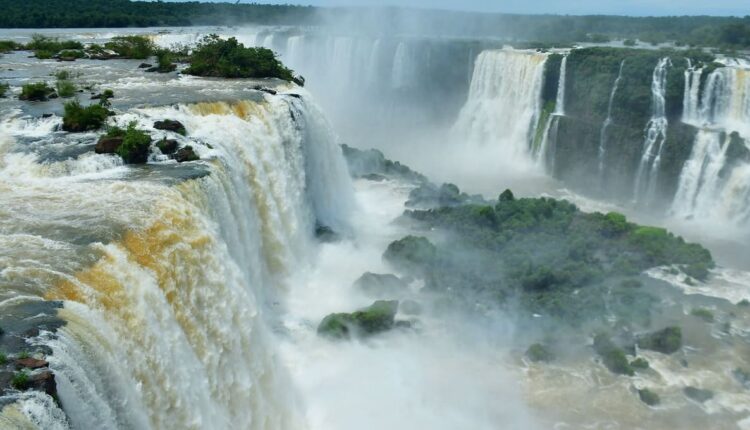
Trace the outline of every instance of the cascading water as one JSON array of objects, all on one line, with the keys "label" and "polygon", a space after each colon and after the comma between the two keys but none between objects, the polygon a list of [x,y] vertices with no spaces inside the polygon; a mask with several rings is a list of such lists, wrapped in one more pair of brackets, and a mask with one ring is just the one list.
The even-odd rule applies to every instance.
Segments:
[{"label": "cascading water", "polygon": [[[549,115],[541,135],[541,141],[536,152],[536,157],[543,167],[554,172],[554,155],[550,149],[550,141],[554,143],[559,124],[559,117],[565,116],[565,93],[567,70],[567,63],[568,57],[566,54],[561,61],[560,71],[557,90],[555,106],[555,111]],[[550,136],[551,132],[555,136]]]},{"label": "cascading water", "polygon": [[641,159],[636,176],[634,191],[634,197],[636,202],[649,203],[654,196],[664,143],[666,138],[668,123],[666,115],[666,90],[668,69],[671,65],[671,60],[667,56],[659,61],[654,71],[651,87],[652,97],[652,116],[646,128],[646,135]]},{"label": "cascading water", "polygon": [[703,68],[693,66],[692,62],[688,58],[687,63],[687,68],[684,73],[685,83],[683,101],[683,122],[695,125],[700,122],[700,87]]},{"label": "cascading water", "polygon": [[[10,257],[0,278],[29,285],[25,294],[63,302],[58,315],[67,323],[54,334],[44,332],[34,341],[53,349],[49,358],[65,415],[43,394],[21,399],[21,414],[4,409],[0,415],[0,424],[18,421],[16,415],[51,428],[71,428],[300,429],[306,427],[284,367],[279,364],[269,330],[275,296],[282,294],[288,272],[302,263],[315,221],[343,229],[353,204],[351,183],[339,149],[317,110],[307,100],[278,96],[261,101],[217,102],[132,110],[117,117],[120,123],[134,122],[148,130],[156,119],[179,119],[190,133],[185,139],[207,161],[182,168],[172,163],[147,171],[123,168],[116,157],[88,152],[76,159],[42,160],[39,155],[20,152],[12,137],[0,136],[0,201],[4,210],[0,240]],[[27,210],[34,212],[34,222],[26,219]],[[37,261],[24,257],[32,252]]]},{"label": "cascading water", "polygon": [[489,50],[481,53],[477,59],[468,98],[453,129],[471,144],[480,145],[497,145],[503,148],[504,156],[507,160],[515,160],[521,162],[528,162],[530,158],[529,150],[534,128],[540,115],[544,65],[547,55],[539,53],[509,50]]},{"label": "cascading water", "polygon": [[567,64],[568,56],[564,55],[561,61],[560,72],[557,91],[555,109],[554,115],[565,116],[565,96],[566,90],[567,68]]},{"label": "cascading water", "polygon": [[616,79],[615,79],[609,99],[608,104],[607,116],[601,128],[600,135],[598,157],[598,164],[599,182],[603,185],[605,179],[604,174],[605,161],[607,148],[608,131],[613,122],[612,113],[614,101],[617,92],[622,78],[622,72],[624,67],[625,61],[623,60],[620,65],[618,74]]}]

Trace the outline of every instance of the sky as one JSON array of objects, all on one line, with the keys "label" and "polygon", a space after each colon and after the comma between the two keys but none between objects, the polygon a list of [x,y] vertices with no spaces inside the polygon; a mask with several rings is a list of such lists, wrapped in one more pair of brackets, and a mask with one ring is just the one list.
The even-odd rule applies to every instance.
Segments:
[{"label": "sky", "polygon": [[391,5],[414,7],[479,11],[483,12],[574,14],[610,14],[643,16],[648,15],[732,15],[743,16],[750,15],[750,0],[387,0],[383,1],[369,0],[286,0],[274,1],[252,0],[240,0],[244,3],[256,2],[261,3],[290,3],[309,4],[319,6],[387,6]]}]

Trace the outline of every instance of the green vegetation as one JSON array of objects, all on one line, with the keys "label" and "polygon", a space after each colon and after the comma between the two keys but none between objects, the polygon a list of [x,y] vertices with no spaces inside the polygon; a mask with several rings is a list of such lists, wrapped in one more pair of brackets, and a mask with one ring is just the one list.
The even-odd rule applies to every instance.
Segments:
[{"label": "green vegetation", "polygon": [[38,82],[23,85],[21,94],[19,97],[20,100],[31,101],[45,101],[56,91],[50,87],[44,82]]},{"label": "green vegetation", "polygon": [[649,406],[655,406],[660,403],[660,399],[658,395],[652,391],[647,389],[639,389],[638,392],[640,400],[644,403]]},{"label": "green vegetation", "polygon": [[537,343],[530,346],[526,352],[525,355],[530,361],[535,362],[547,362],[554,361],[555,357],[554,353],[549,350],[546,346],[539,343]]},{"label": "green vegetation", "polygon": [[4,353],[0,353],[0,365],[3,366],[7,364],[8,362],[8,358],[6,354]]},{"label": "green vegetation", "polygon": [[271,50],[264,48],[249,48],[240,43],[234,38],[223,40],[216,35],[209,35],[202,39],[194,50],[190,60],[190,67],[185,70],[186,74],[209,77],[240,78],[277,78],[289,81],[294,80],[293,72],[282,64]]},{"label": "green vegetation", "polygon": [[61,97],[65,98],[69,98],[74,96],[77,90],[76,85],[72,81],[68,80],[58,80],[56,83],[57,94]]},{"label": "green vegetation", "polygon": [[639,338],[637,343],[640,348],[656,351],[665,354],[671,354],[679,350],[682,345],[682,330],[678,327],[667,327],[665,329],[645,335]]},{"label": "green vegetation", "polygon": [[436,262],[437,248],[427,239],[423,237],[409,236],[390,244],[384,254],[384,259],[400,270],[409,271],[418,271],[422,268],[430,267]]},{"label": "green vegetation", "polygon": [[4,98],[10,88],[9,84],[5,83],[0,83],[0,98]]},{"label": "green vegetation", "polygon": [[601,358],[604,365],[613,373],[629,376],[633,376],[635,372],[631,365],[628,361],[625,352],[620,348],[616,346],[606,334],[598,334],[594,339],[594,350]]},{"label": "green vegetation", "polygon": [[156,51],[157,65],[155,70],[161,73],[166,73],[174,71],[176,68],[176,64],[173,63],[175,55],[170,50],[166,49],[160,49]]},{"label": "green vegetation", "polygon": [[317,330],[318,334],[327,337],[335,339],[347,339],[358,336],[368,336],[383,332],[392,329],[395,324],[394,320],[398,307],[398,301],[377,301],[369,307],[352,313],[338,313],[329,315],[322,320]]},{"label": "green vegetation", "polygon": [[737,303],[737,306],[742,307],[750,307],[750,300],[746,299],[744,299]]},{"label": "green vegetation", "polygon": [[63,126],[63,130],[70,132],[82,132],[101,128],[109,115],[109,110],[105,107],[99,104],[94,104],[86,107],[82,106],[78,100],[72,100],[64,104]]},{"label": "green vegetation", "polygon": [[11,40],[0,40],[0,53],[6,53],[10,51],[19,50],[23,48],[23,45]]},{"label": "green vegetation", "polygon": [[151,56],[155,50],[155,46],[151,39],[145,36],[137,35],[130,35],[126,36],[116,36],[104,45],[105,48],[116,52],[118,56],[130,59],[145,59]]},{"label": "green vegetation", "polygon": [[[37,34],[33,34],[31,42],[25,45],[25,49],[34,51],[37,58],[42,59],[46,59],[51,58],[63,51],[77,51],[82,53],[83,45],[77,41],[64,40],[62,41],[57,38],[53,38]],[[80,54],[69,54],[76,56]]]},{"label": "green vegetation", "polygon": [[645,359],[641,357],[639,357],[630,362],[630,366],[634,369],[639,370],[645,370],[650,368],[650,366],[649,362]]},{"label": "green vegetation", "polygon": [[19,359],[27,359],[31,357],[30,353],[28,351],[24,350],[19,353],[17,357]]},{"label": "green vegetation", "polygon": [[708,309],[704,308],[696,308],[691,311],[691,315],[699,318],[705,321],[706,322],[710,323],[715,321],[715,318],[713,312]]},{"label": "green vegetation", "polygon": [[125,130],[114,128],[110,129],[108,133],[108,137],[117,136],[121,136],[123,139],[122,144],[116,149],[116,153],[124,160],[126,164],[133,164],[144,163],[147,161],[149,148],[152,141],[151,137],[147,132],[137,129],[135,122],[131,122]]},{"label": "green vegetation", "polygon": [[11,380],[11,386],[18,390],[24,390],[28,388],[30,383],[30,379],[29,375],[27,371],[23,370],[24,371],[16,372]]}]

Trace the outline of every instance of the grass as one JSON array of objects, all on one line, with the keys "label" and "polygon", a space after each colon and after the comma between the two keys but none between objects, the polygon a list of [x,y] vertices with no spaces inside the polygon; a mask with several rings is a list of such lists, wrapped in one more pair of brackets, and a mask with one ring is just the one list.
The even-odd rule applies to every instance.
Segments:
[{"label": "grass", "polygon": [[23,85],[21,94],[20,98],[23,100],[36,101],[41,101],[46,100],[48,96],[54,92],[54,89],[50,87],[44,82],[37,82]]},{"label": "grass", "polygon": [[111,41],[105,44],[105,48],[116,52],[118,56],[131,59],[145,59],[151,56],[155,50],[155,45],[147,36],[131,35],[129,36],[117,36],[111,39]]},{"label": "grass", "polygon": [[109,115],[109,110],[105,107],[99,104],[93,104],[84,108],[77,99],[69,102],[65,103],[64,107],[63,124],[63,130],[71,132],[80,132],[97,129],[101,128]]},{"label": "grass", "polygon": [[76,85],[72,81],[66,80],[58,80],[56,84],[57,93],[61,97],[65,98],[69,98],[74,96],[77,90]]},{"label": "grass", "polygon": [[29,387],[30,379],[28,372],[24,371],[20,371],[15,373],[11,381],[11,386],[16,389],[20,390],[24,390]]},{"label": "grass", "polygon": [[20,359],[26,359],[31,357],[30,353],[27,351],[22,351],[18,354],[17,358]]}]

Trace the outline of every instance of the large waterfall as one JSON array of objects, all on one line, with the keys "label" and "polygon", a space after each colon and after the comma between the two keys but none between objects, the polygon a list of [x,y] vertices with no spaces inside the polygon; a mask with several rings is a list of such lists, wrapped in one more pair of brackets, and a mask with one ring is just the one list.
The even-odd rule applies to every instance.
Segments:
[{"label": "large waterfall", "polygon": [[613,120],[612,115],[614,100],[618,90],[622,77],[623,68],[626,62],[623,60],[620,65],[617,77],[614,82],[612,88],[609,98],[606,118],[602,125],[599,138],[598,163],[598,171],[600,184],[603,184],[605,179],[604,174],[605,160],[607,148],[608,134],[609,129],[612,125]]},{"label": "large waterfall", "polygon": [[[13,409],[0,413],[0,424],[16,422],[23,417],[45,428],[73,428],[300,429],[306,426],[284,368],[279,364],[270,328],[274,314],[274,297],[284,292],[286,275],[304,260],[315,222],[343,230],[354,202],[351,184],[340,150],[315,107],[304,99],[276,96],[264,100],[183,104],[173,108],[132,109],[118,117],[118,122],[136,121],[140,127],[150,131],[154,120],[168,118],[182,121],[190,136],[185,138],[206,161],[192,166],[166,164],[146,170],[124,168],[116,157],[88,152],[73,158],[52,158],[25,152],[17,141],[36,128],[46,128],[46,118],[24,128],[18,118],[4,124],[15,136],[0,135],[0,200],[4,209],[0,239],[4,268],[0,280],[16,288],[14,301],[47,299],[63,303],[58,315],[66,324],[55,334],[43,332],[34,342],[51,347],[50,366],[56,376],[60,401],[69,421],[45,395],[26,395]],[[69,149],[79,144],[70,140]]]},{"label": "large waterfall", "polygon": [[679,186],[671,208],[673,214],[682,218],[708,219],[720,222],[729,221],[736,224],[747,224],[750,220],[750,159],[733,159],[727,154],[733,144],[744,147],[746,151],[750,150],[750,81],[747,69],[734,66],[718,68],[705,77],[705,88],[701,86],[704,69],[690,67],[686,73],[685,103],[683,121],[701,129],[696,137],[689,160],[685,164],[679,179]]},{"label": "large waterfall", "polygon": [[468,143],[478,145],[493,145],[502,147],[506,159],[524,162],[530,158],[530,144],[541,110],[541,92],[546,54],[505,49],[484,51],[477,59],[468,99],[459,116],[455,129]]}]

